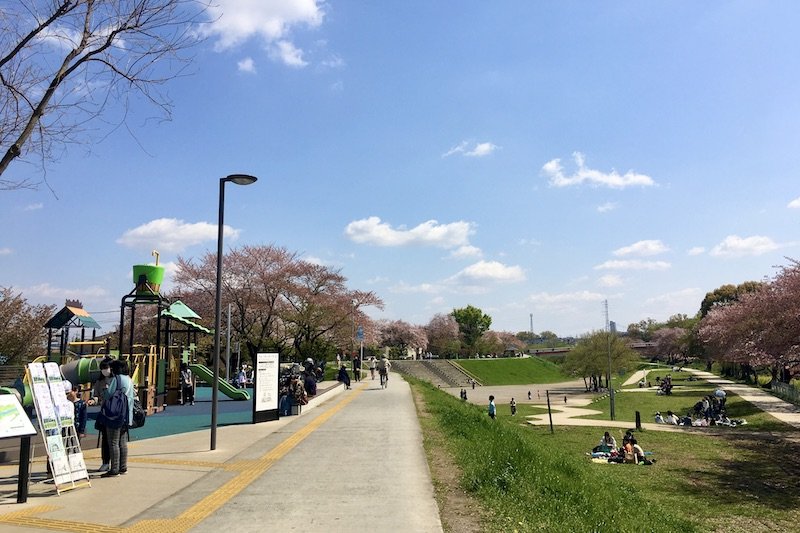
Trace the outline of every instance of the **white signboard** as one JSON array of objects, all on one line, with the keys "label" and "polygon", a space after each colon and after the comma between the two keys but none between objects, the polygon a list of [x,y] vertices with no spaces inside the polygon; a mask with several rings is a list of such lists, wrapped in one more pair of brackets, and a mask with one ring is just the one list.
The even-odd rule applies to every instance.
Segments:
[{"label": "white signboard", "polygon": [[253,409],[257,412],[271,410],[277,410],[279,401],[278,394],[279,358],[279,353],[258,353],[256,359],[255,372],[256,374],[254,396],[255,405]]},{"label": "white signboard", "polygon": [[34,435],[36,431],[27,415],[24,411],[16,396],[12,394],[0,395],[0,438],[17,437],[28,435]]}]

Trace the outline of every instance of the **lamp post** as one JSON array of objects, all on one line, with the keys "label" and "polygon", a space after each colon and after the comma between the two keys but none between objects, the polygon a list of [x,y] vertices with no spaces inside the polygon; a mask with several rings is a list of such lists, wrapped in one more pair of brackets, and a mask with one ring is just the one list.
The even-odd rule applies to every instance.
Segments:
[{"label": "lamp post", "polygon": [[219,369],[220,355],[221,297],[224,213],[224,188],[227,181],[239,185],[249,185],[257,181],[256,177],[243,174],[233,174],[220,179],[219,192],[218,227],[217,252],[216,279],[215,312],[214,347],[211,425],[210,450],[216,450],[217,411],[218,403]]}]

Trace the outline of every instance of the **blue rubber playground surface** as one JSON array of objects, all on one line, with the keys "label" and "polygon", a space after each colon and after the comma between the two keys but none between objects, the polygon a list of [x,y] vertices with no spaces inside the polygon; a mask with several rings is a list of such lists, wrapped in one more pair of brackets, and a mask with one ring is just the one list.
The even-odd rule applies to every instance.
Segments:
[{"label": "blue rubber playground surface", "polygon": [[[211,387],[198,386],[195,392],[195,405],[168,405],[162,412],[147,416],[146,424],[142,427],[130,430],[131,440],[145,439],[206,429],[210,429],[211,417],[211,401],[212,391]],[[252,423],[253,395],[253,389],[249,388],[251,400],[232,400],[220,392],[218,396],[217,425],[222,426]],[[95,419],[99,411],[98,407],[88,408],[87,436],[83,442],[93,447],[97,437],[97,432],[94,428]]]}]

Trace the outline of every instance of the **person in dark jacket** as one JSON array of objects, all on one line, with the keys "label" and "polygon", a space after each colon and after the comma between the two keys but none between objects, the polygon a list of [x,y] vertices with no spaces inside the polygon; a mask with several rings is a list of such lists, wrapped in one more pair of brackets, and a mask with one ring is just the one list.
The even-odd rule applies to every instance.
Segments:
[{"label": "person in dark jacket", "polygon": [[351,382],[349,374],[348,374],[346,366],[343,363],[338,372],[337,380],[343,383],[347,389],[351,389]]}]

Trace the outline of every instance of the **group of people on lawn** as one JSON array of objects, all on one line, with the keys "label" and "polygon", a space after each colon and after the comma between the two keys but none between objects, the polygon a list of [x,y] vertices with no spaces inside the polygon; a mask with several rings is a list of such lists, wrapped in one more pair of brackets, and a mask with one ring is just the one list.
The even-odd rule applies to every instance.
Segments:
[{"label": "group of people on lawn", "polygon": [[725,412],[726,394],[723,390],[719,389],[715,393],[706,396],[695,404],[692,411],[688,412],[685,416],[681,417],[671,411],[667,411],[667,415],[663,416],[660,411],[655,413],[655,423],[686,426],[701,427],[719,425],[733,427],[748,423],[743,419],[730,419]]},{"label": "group of people on lawn", "polygon": [[647,465],[651,465],[656,461],[648,458],[645,452],[638,442],[634,435],[632,430],[628,430],[623,437],[622,446],[618,448],[616,440],[607,430],[601,438],[600,442],[592,451],[592,457],[597,458],[605,458],[610,463],[623,463]]}]

